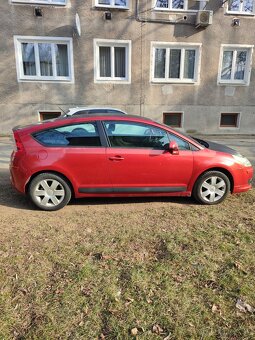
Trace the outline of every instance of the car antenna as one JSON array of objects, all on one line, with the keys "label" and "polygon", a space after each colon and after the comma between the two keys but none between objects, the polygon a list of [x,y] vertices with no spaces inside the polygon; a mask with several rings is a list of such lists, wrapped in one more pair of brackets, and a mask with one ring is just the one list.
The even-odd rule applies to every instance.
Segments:
[{"label": "car antenna", "polygon": [[62,112],[62,113],[66,114],[66,113],[59,105],[58,107]]}]

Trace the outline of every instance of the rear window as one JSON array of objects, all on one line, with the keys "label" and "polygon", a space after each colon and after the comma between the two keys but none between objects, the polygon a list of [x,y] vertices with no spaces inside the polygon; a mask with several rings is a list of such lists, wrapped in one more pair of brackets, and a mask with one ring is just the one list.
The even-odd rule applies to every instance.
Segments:
[{"label": "rear window", "polygon": [[51,146],[75,146],[86,147],[101,146],[99,134],[95,123],[87,123],[83,124],[69,125],[57,128],[53,128],[34,134],[33,137],[40,143],[44,145]]}]

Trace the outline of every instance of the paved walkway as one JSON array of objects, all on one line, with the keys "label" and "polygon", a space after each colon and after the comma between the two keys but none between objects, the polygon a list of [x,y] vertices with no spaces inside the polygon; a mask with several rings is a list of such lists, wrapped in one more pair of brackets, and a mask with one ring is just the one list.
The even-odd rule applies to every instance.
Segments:
[{"label": "paved walkway", "polygon": [[0,137],[0,169],[8,169],[9,167],[10,156],[13,148],[13,143],[14,143],[10,137]]},{"label": "paved walkway", "polygon": [[[252,163],[255,167],[255,136],[207,136],[203,138],[224,144],[235,149],[248,158]],[[10,156],[13,148],[13,143],[11,137],[0,137],[0,169],[8,169],[9,165]]]}]

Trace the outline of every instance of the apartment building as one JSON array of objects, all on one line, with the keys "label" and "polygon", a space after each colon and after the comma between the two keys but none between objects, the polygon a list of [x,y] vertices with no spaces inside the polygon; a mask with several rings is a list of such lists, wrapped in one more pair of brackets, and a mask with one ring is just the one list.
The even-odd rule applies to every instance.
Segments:
[{"label": "apartment building", "polygon": [[70,108],[78,106],[101,106],[118,108],[130,113],[148,117],[190,133],[215,134],[255,134],[255,57],[253,52],[255,37],[255,0],[249,0],[102,0],[1,0],[0,7],[1,18],[0,25],[1,38],[0,43],[0,83],[0,134],[10,133],[13,126],[38,122],[45,119],[56,117]]}]

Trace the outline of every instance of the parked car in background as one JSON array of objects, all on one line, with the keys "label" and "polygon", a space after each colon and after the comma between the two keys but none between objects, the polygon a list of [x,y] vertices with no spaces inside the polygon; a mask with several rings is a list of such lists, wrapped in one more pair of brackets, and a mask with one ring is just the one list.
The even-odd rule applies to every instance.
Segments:
[{"label": "parked car in background", "polygon": [[71,197],[109,197],[132,196],[193,196],[199,203],[212,205],[222,202],[227,196],[229,192],[234,193],[244,192],[250,189],[253,173],[253,169],[248,159],[242,156],[232,149],[215,143],[209,144],[184,135],[166,126],[145,118],[136,116],[117,114],[79,114],[25,127],[19,127],[12,129],[16,145],[11,157],[10,170],[12,183],[17,190],[29,196],[36,206],[44,210],[56,210],[65,206],[69,201]]},{"label": "parked car in background", "polygon": [[63,116],[79,115],[80,114],[99,114],[97,113],[106,114],[127,114],[127,113],[118,109],[113,108],[101,107],[77,107],[73,108],[68,109],[70,110]]}]

